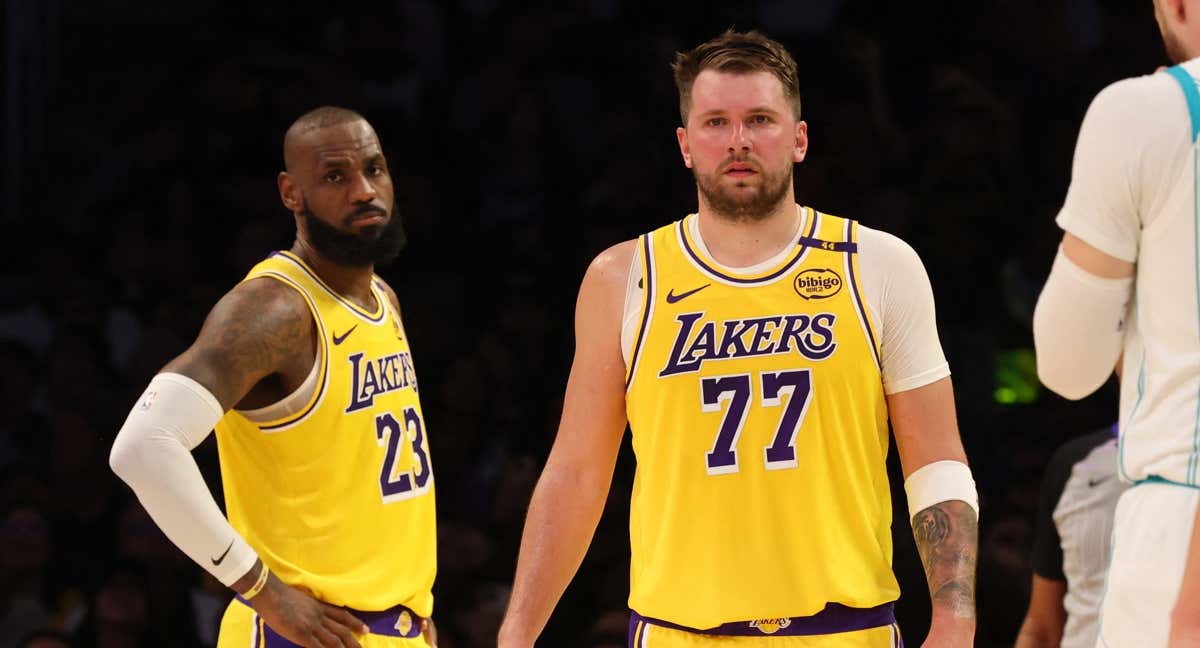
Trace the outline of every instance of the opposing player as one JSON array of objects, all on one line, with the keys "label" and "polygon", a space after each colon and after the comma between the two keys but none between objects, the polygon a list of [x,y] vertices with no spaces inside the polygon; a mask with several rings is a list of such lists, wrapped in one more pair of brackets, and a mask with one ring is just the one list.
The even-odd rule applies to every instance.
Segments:
[{"label": "opposing player", "polygon": [[895,646],[899,640],[892,609],[899,592],[891,567],[891,512],[885,460],[891,416],[905,473],[912,521],[934,601],[928,646],[970,646],[973,640],[977,497],[957,430],[949,371],[938,340],[930,285],[916,253],[898,239],[795,203],[791,171],[808,150],[794,60],[780,44],[759,34],[729,32],[677,56],[674,66],[683,124],[677,132],[682,159],[697,179],[699,212],[599,254],[583,278],[577,304],[575,354],[558,435],[528,511],[511,601],[498,639],[501,648],[528,648],[539,635],[589,545],[606,498],[625,424],[630,423],[637,462],[630,525],[632,547],[630,643],[637,646]]},{"label": "opposing player", "polygon": [[1039,376],[1049,388],[1069,398],[1085,397],[1106,381],[1123,352],[1124,378],[1121,385],[1117,468],[1122,479],[1137,484],[1121,496],[1115,515],[1112,560],[1100,613],[1099,646],[1200,646],[1200,525],[1196,525],[1200,456],[1200,288],[1198,160],[1197,135],[1200,130],[1200,60],[1200,3],[1193,0],[1155,0],[1154,8],[1168,57],[1179,65],[1141,77],[1120,80],[1095,96],[1080,127],[1069,191],[1056,221],[1066,232],[1037,305],[1034,324]]},{"label": "opposing player", "polygon": [[[375,132],[363,117],[345,108],[321,107],[298,118],[284,139],[285,170],[277,180],[282,202],[294,215],[298,232],[292,249],[271,254],[215,305],[193,345],[156,374],[119,433],[111,453],[112,469],[129,484],[164,533],[199,565],[237,592],[222,621],[218,646],[404,647],[432,645],[431,607],[436,560],[433,476],[412,359],[395,293],[372,270],[397,256],[405,241],[385,157]],[[216,429],[228,520],[222,516],[189,452]]]}]

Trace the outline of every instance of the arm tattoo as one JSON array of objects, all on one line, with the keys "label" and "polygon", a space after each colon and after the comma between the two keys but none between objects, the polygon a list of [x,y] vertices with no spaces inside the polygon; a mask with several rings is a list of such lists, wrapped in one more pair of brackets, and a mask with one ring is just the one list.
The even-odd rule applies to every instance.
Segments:
[{"label": "arm tattoo", "polygon": [[939,503],[923,510],[914,517],[912,523],[915,540],[926,574],[934,609],[943,607],[956,618],[975,618],[975,573],[978,537],[978,522],[974,510],[962,501],[953,500]]}]

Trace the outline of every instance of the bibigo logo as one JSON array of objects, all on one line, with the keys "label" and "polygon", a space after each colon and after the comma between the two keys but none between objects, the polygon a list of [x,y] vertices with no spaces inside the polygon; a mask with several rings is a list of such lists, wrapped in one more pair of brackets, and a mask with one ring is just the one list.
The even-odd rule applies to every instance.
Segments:
[{"label": "bibigo logo", "polygon": [[801,271],[794,280],[794,288],[799,296],[805,299],[825,299],[835,295],[842,289],[843,281],[839,274],[830,269],[817,268]]}]

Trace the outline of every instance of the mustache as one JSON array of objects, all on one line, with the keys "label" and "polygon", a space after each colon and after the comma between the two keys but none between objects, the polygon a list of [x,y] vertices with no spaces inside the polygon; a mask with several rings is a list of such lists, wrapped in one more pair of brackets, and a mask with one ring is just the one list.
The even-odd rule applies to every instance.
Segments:
[{"label": "mustache", "polygon": [[385,217],[389,216],[389,212],[381,207],[372,204],[368,204],[357,208],[344,217],[344,223],[348,225],[358,217],[371,214]]},{"label": "mustache", "polygon": [[756,171],[761,172],[762,167],[758,160],[747,154],[735,155],[728,156],[723,159],[718,168],[724,169],[731,165],[736,163],[741,164],[746,164],[750,166]]}]

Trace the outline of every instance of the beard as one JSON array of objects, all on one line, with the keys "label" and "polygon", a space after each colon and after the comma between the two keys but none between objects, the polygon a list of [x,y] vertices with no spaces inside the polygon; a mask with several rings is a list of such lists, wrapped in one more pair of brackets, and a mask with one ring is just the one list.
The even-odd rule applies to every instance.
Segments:
[{"label": "beard", "polygon": [[[758,169],[761,180],[759,187],[751,195],[747,196],[721,184],[720,174],[702,175],[693,167],[693,173],[699,190],[716,215],[732,221],[761,221],[770,216],[783,201],[792,182],[792,170],[790,166],[779,172],[772,174],[759,165]],[[744,159],[731,158],[723,161],[717,168],[721,169],[734,162],[744,162]]]},{"label": "beard", "polygon": [[[394,208],[386,214],[388,218],[385,224],[366,227],[359,233],[341,231],[323,221],[312,212],[305,199],[300,215],[304,222],[310,243],[317,251],[335,264],[351,267],[363,267],[387,263],[395,259],[406,244],[406,235],[400,218],[396,216]],[[371,213],[383,213],[377,207],[364,206],[347,215],[343,223],[347,228],[356,216]]]}]

